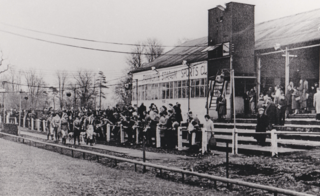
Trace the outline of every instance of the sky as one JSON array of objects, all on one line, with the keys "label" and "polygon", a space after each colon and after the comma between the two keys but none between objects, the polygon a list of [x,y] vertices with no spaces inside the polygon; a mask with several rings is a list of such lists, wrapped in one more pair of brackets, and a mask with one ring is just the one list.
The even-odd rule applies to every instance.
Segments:
[{"label": "sky", "polygon": [[[132,46],[88,42],[58,37],[25,30],[13,27],[14,26],[66,36],[110,42],[135,44],[139,41],[144,41],[148,38],[156,38],[161,41],[163,45],[170,46],[176,45],[181,38],[194,39],[207,36],[208,28],[208,10],[219,5],[224,5],[231,1],[219,0],[93,0],[27,0],[0,0],[0,47],[6,59],[4,63],[14,65],[16,69],[26,70],[31,69],[36,69],[41,73],[48,84],[57,85],[55,74],[56,70],[63,70],[71,75],[80,69],[86,69],[93,72],[103,71],[107,77],[107,81],[111,80],[109,84],[115,83],[124,74],[127,67],[126,60],[126,54],[113,53],[88,50],[58,45],[26,38],[3,32],[4,31],[40,39],[72,45],[109,50],[130,52]],[[255,24],[320,8],[320,0],[239,0],[238,2],[251,4],[255,5]],[[0,71],[5,69],[5,65],[0,67]],[[171,49],[167,46],[166,50]]]}]

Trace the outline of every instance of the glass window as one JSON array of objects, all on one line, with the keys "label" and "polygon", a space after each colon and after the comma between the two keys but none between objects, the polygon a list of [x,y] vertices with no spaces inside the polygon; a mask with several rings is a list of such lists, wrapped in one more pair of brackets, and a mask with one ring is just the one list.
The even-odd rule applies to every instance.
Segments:
[{"label": "glass window", "polygon": [[158,86],[160,86],[158,84],[154,84],[154,99],[157,100],[159,96],[159,90]]},{"label": "glass window", "polygon": [[166,98],[165,94],[166,96],[166,83],[162,83],[162,99],[165,99]]},{"label": "glass window", "polygon": [[200,97],[200,81],[198,78],[195,82],[195,97]]}]

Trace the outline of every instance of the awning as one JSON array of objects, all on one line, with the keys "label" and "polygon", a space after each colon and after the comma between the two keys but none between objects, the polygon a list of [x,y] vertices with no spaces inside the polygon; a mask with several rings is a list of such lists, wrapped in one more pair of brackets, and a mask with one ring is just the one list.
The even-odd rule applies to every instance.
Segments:
[{"label": "awning", "polygon": [[221,46],[221,44],[217,44],[217,45],[207,47],[207,48],[200,52],[205,52],[214,50],[220,46]]}]

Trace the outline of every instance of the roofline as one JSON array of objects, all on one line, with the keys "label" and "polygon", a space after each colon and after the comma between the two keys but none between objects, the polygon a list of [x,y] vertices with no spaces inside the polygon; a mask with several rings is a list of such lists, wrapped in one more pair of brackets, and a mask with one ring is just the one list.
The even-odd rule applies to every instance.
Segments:
[{"label": "roofline", "polygon": [[277,20],[286,18],[296,16],[302,14],[304,14],[308,12],[313,12],[317,10],[320,10],[320,8],[311,10],[303,12],[302,12],[295,14],[282,17],[270,20],[265,21],[255,24],[255,26],[258,25],[265,23],[266,23]]},{"label": "roofline", "polygon": [[[130,74],[138,73],[140,72],[152,70],[151,67],[144,67],[144,70],[143,68],[135,70],[133,70],[127,73]],[[175,66],[179,66],[183,64],[175,64],[173,65],[169,65],[158,68],[156,69],[159,70],[165,68],[173,67]],[[193,64],[191,63],[206,62],[209,60],[207,59],[204,60],[198,61],[193,61],[195,62],[191,61],[189,63]]]},{"label": "roofline", "polygon": [[[227,5],[231,3],[238,4],[247,5],[252,6],[256,6],[252,4],[248,4],[239,2],[229,2],[224,4]],[[216,8],[217,8],[217,6],[219,6],[218,4],[216,7],[215,7],[208,9],[208,11],[212,10]]]}]

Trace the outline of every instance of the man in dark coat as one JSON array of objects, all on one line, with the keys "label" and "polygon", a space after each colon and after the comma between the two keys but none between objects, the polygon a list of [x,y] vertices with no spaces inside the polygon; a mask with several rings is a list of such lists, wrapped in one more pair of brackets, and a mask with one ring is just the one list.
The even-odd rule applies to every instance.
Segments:
[{"label": "man in dark coat", "polygon": [[[268,116],[265,115],[264,108],[259,108],[258,111],[257,122],[256,131],[257,133],[266,132],[267,128],[269,124],[268,120]],[[259,135],[255,135],[254,139],[255,138],[257,140],[258,144],[264,146],[265,144],[266,135],[260,134]]]},{"label": "man in dark coat", "polygon": [[284,125],[285,121],[285,113],[287,104],[286,101],[285,97],[283,92],[281,92],[281,93],[278,104],[277,105],[277,109],[276,107],[277,112],[276,123],[278,125]]},{"label": "man in dark coat", "polygon": [[269,126],[270,129],[276,122],[276,105],[272,102],[271,98],[268,98],[267,101],[267,105],[265,110],[265,114],[268,118]]},{"label": "man in dark coat", "polygon": [[138,114],[140,118],[140,119],[144,119],[146,114],[146,106],[144,106],[144,103],[141,103],[140,107],[138,109]]},{"label": "man in dark coat", "polygon": [[175,115],[175,119],[179,124],[180,126],[180,124],[183,120],[181,112],[181,108],[179,103],[177,101],[175,107],[174,105]]}]

